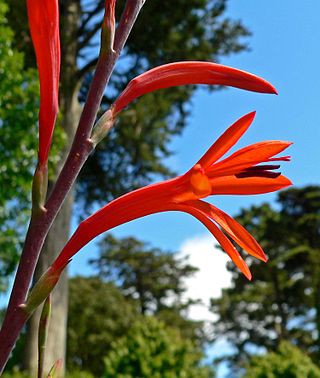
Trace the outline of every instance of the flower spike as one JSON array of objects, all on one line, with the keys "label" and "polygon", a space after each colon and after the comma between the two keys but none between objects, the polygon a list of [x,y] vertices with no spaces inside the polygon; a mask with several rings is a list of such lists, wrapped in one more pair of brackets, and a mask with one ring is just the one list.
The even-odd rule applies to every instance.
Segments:
[{"label": "flower spike", "polygon": [[160,89],[189,84],[225,85],[256,92],[277,94],[276,89],[267,81],[255,75],[230,67],[210,62],[192,61],[186,61],[184,62],[177,62],[164,65],[154,68],[134,78],[116,100],[113,105],[113,112],[115,116],[130,103],[137,98],[147,93]]},{"label": "flower spike", "polygon": [[35,51],[39,75],[40,87],[39,135],[39,162],[40,166],[47,163],[51,143],[58,110],[58,93],[60,70],[60,45],[58,0],[27,0],[27,4],[28,18],[31,35]]},{"label": "flower spike", "polygon": [[221,210],[201,200],[209,195],[226,194],[251,194],[266,193],[278,190],[291,185],[291,181],[279,173],[274,172],[278,165],[270,164],[260,165],[274,160],[279,161],[287,161],[288,157],[273,157],[278,153],[287,148],[291,143],[281,141],[261,142],[242,149],[228,157],[217,162],[239,139],[251,124],[255,113],[250,113],[241,118],[228,129],[221,136],[195,166],[183,175],[170,180],[147,186],[124,195],[106,205],[81,223],[73,235],[51,267],[52,271],[60,271],[75,253],[94,238],[104,232],[124,223],[151,214],[168,211],[181,211],[192,215],[196,218],[209,230],[232,260],[248,279],[251,279],[251,274],[246,264],[229,238],[251,255],[263,261],[267,260],[265,253],[254,238],[238,223],[232,218]]}]

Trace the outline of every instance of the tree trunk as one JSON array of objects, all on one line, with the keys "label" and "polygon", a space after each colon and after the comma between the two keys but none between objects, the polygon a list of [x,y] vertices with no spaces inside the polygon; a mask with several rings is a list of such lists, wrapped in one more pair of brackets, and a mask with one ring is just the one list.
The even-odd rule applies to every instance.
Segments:
[{"label": "tree trunk", "polygon": [[[61,154],[61,162],[57,170],[59,172],[70,148],[81,113],[81,107],[78,101],[78,94],[80,86],[77,76],[77,34],[81,11],[80,4],[80,0],[60,0],[60,19],[61,41],[62,56],[60,98],[61,124],[67,136],[67,142],[64,150]],[[67,272],[65,272],[60,279],[59,283],[52,293],[52,312],[47,343],[44,367],[44,371],[48,372],[55,361],[62,358],[65,363],[68,298],[68,281]],[[72,214],[73,200],[73,192],[67,198],[60,211],[48,235],[39,259],[35,274],[35,281],[39,278],[52,262],[64,246],[69,238],[70,226]],[[36,376],[38,355],[37,344],[38,330],[39,320],[41,309],[34,314],[28,323],[25,352],[24,357],[24,367],[31,376]],[[65,369],[64,365],[61,377],[64,375]]]}]

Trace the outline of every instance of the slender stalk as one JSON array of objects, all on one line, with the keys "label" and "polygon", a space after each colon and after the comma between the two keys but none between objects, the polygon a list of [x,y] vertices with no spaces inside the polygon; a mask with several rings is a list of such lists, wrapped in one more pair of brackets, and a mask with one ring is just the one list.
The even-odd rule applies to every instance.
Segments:
[{"label": "slender stalk", "polygon": [[38,378],[43,378],[44,372],[44,362],[46,346],[47,339],[51,312],[51,295],[49,295],[44,303],[39,323],[38,338]]},{"label": "slender stalk", "polygon": [[112,73],[116,61],[120,54],[142,6],[145,0],[127,0],[116,34],[114,46],[115,51],[108,54],[100,54],[95,73],[87,97],[73,144],[63,168],[45,206],[46,211],[38,213],[31,217],[24,247],[22,253],[5,317],[0,332],[0,374],[2,373],[12,350],[23,326],[29,317],[19,306],[25,302],[37,261],[47,234],[55,218],[86,160],[94,148],[89,138],[100,106],[104,91]]}]

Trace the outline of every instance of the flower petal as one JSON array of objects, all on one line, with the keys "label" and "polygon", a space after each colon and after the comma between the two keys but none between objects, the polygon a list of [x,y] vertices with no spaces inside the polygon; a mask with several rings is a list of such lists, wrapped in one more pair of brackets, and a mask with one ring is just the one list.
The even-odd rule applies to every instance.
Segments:
[{"label": "flower petal", "polygon": [[247,265],[237,250],[231,242],[223,232],[201,211],[191,206],[179,204],[172,208],[172,210],[179,210],[188,213],[198,219],[209,231],[216,239],[221,246],[241,272],[246,276],[248,280],[252,279],[251,273]]},{"label": "flower petal", "polygon": [[164,65],[154,68],[131,80],[126,89],[122,92],[113,105],[115,115],[119,112],[135,99],[147,93],[160,89],[189,84],[227,85],[256,92],[277,94],[275,88],[269,83],[263,79],[250,73],[226,66],[210,62],[185,61],[187,62],[177,62]]},{"label": "flower petal", "polygon": [[214,163],[233,147],[236,143],[247,130],[252,123],[254,119],[256,112],[252,112],[245,115],[239,119],[225,131],[209,149],[198,162],[197,164],[199,164],[205,169]]},{"label": "flower petal", "polygon": [[204,213],[210,218],[214,221],[219,224],[238,245],[251,255],[265,262],[267,261],[267,257],[258,243],[246,229],[234,219],[224,212],[211,204],[198,200],[196,201],[188,201],[188,204],[198,209]]},{"label": "flower petal", "polygon": [[287,148],[292,144],[291,142],[281,141],[264,141],[266,142],[261,142],[250,145],[239,150],[220,162],[217,163],[209,170],[208,175],[211,177],[219,175],[226,175],[235,174],[245,169],[257,164],[268,161],[275,155],[281,152]]},{"label": "flower petal", "polygon": [[58,93],[60,69],[60,47],[59,24],[59,15],[58,0],[27,0],[27,4],[28,18],[31,35],[35,51],[37,64],[39,73],[40,89],[39,133],[39,161],[41,165],[47,161],[53,134],[54,127],[58,111]]},{"label": "flower petal", "polygon": [[286,177],[281,175],[276,178],[260,177],[256,177],[238,178],[234,176],[219,177],[211,180],[212,186],[212,194],[216,195],[223,194],[235,194],[239,195],[256,194],[260,194],[272,192],[279,190],[292,185],[292,182]]}]

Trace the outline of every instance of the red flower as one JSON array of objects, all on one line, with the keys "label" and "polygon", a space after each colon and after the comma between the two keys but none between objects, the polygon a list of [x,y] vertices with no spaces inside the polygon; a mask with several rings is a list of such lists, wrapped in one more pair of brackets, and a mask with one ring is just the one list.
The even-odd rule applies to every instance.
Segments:
[{"label": "red flower", "polygon": [[[241,225],[221,210],[212,205],[201,200],[209,195],[230,194],[258,194],[276,191],[291,185],[290,180],[274,170],[280,167],[272,162],[290,160],[290,156],[273,157],[287,148],[292,143],[281,141],[267,141],[254,144],[241,149],[224,159],[219,160],[240,138],[254,120],[255,112],[244,116],[227,129],[198,162],[185,174],[176,178],[147,186],[122,196],[106,205],[81,223],[52,266],[53,271],[57,270],[66,265],[70,258],[86,244],[98,235],[119,225],[150,214],[167,211],[181,211],[191,214],[207,227],[240,270],[250,279],[251,274],[246,264],[230,240],[231,239],[251,255],[266,262],[266,256],[257,242]],[[259,163],[268,163],[263,166]]]},{"label": "red flower", "polygon": [[233,68],[210,62],[192,61],[177,62],[164,65],[154,68],[134,78],[116,100],[113,105],[113,114],[115,115],[119,112],[135,99],[147,93],[160,89],[189,84],[227,85],[256,92],[269,93],[277,94],[276,89],[269,83],[263,79],[252,74]]},{"label": "red flower", "polygon": [[29,25],[36,56],[37,64],[39,73],[40,89],[39,133],[39,161],[40,165],[46,164],[50,148],[55,123],[58,110],[58,92],[60,69],[60,48],[59,25],[59,17],[58,0],[27,0],[27,5]]}]

